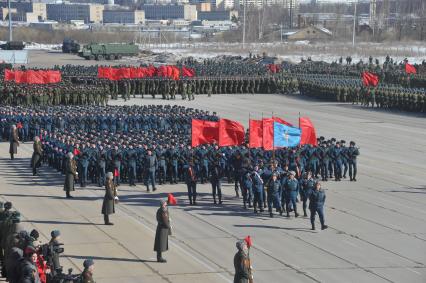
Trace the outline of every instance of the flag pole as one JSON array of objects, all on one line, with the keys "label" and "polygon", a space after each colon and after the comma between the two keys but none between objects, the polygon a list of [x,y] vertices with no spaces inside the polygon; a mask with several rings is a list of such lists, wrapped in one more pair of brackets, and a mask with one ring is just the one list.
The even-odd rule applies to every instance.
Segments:
[{"label": "flag pole", "polygon": [[251,117],[251,113],[249,111],[249,125],[248,130],[249,130],[248,145],[248,155],[250,160],[251,147],[250,146],[250,134],[251,130],[250,126],[251,122],[250,124]]},{"label": "flag pole", "polygon": [[298,124],[300,130],[300,111],[298,114]]},{"label": "flag pole", "polygon": [[272,126],[273,134],[273,152],[272,159],[272,163],[275,164],[275,146],[274,131],[274,112],[272,112],[272,116],[273,122],[272,120],[273,124]]}]

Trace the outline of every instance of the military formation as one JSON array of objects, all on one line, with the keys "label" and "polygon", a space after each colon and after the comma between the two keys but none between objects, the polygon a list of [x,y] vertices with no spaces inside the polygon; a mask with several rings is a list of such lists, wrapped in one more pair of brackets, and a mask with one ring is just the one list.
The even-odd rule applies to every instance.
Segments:
[{"label": "military formation", "polygon": [[20,220],[21,216],[19,212],[12,209],[12,202],[6,202],[4,203],[0,202],[0,254],[1,276],[11,283],[45,283],[74,282],[89,283],[93,282],[93,268],[94,262],[90,259],[84,260],[84,271],[80,274],[72,275],[72,270],[67,274],[63,273],[63,269],[60,263],[60,254],[64,252],[63,244],[60,241],[61,234],[59,230],[53,230],[51,233],[51,239],[48,243],[42,244],[39,239],[39,232],[35,229],[29,232],[20,228]]},{"label": "military formation", "polygon": [[[217,114],[200,110],[176,106],[150,106],[66,107],[24,108],[1,108],[0,115],[4,137],[8,136],[9,127],[18,124],[17,132],[20,140],[27,141],[34,138],[38,146],[34,145],[34,160],[42,152],[41,161],[67,176],[70,174],[70,181],[64,187],[69,197],[74,188],[74,180],[77,175],[81,187],[92,184],[104,187],[106,172],[112,172],[115,186],[125,183],[131,186],[140,183],[144,184],[149,192],[157,190],[157,184],[184,182],[187,186],[189,203],[195,205],[197,200],[196,185],[210,182],[212,186],[213,203],[222,204],[221,182],[234,183],[236,195],[242,194],[244,208],[253,207],[255,213],[262,212],[269,203],[270,216],[274,206],[282,215],[296,209],[291,196],[303,196],[303,178],[311,174],[312,179],[326,181],[333,178],[336,182],[346,178],[356,182],[358,149],[353,141],[347,146],[345,140],[318,138],[318,146],[305,145],[293,148],[285,148],[269,151],[243,146],[219,147],[214,144],[194,148],[190,147],[191,118],[218,121]],[[37,172],[40,162],[33,162],[33,174]],[[290,184],[291,175],[295,179],[296,188]],[[274,174],[277,181],[274,185],[269,186]]]}]

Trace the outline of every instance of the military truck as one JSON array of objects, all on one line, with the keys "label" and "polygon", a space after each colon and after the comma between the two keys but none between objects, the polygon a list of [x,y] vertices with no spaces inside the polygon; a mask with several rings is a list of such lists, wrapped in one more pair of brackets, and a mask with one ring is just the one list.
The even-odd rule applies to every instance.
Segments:
[{"label": "military truck", "polygon": [[104,44],[90,43],[92,44],[85,45],[82,50],[78,54],[79,56],[84,58],[87,60],[105,60],[103,59],[111,60],[120,59],[124,56],[134,56],[138,55],[139,51],[138,46],[132,43],[124,44],[120,44],[116,43],[112,44]]},{"label": "military truck", "polygon": [[21,41],[9,41],[4,44],[1,44],[0,47],[1,49],[6,50],[23,50],[25,46],[25,44]]},{"label": "military truck", "polygon": [[65,38],[63,42],[62,48],[62,52],[65,53],[70,53],[77,54],[80,50],[80,44],[76,41],[74,40],[69,38]]}]

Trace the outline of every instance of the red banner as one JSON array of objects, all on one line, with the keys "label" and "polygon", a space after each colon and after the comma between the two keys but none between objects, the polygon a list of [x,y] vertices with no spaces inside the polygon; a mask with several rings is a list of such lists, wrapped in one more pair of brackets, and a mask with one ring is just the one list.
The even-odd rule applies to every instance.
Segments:
[{"label": "red banner", "polygon": [[207,144],[217,142],[219,139],[219,122],[215,122],[202,120],[192,119],[192,147],[195,147],[202,144]]},{"label": "red banner", "polygon": [[[101,67],[98,68],[98,78],[102,78],[110,80],[133,79],[158,76],[159,77],[170,78],[174,80],[179,80],[181,75],[181,71],[178,67],[170,65],[165,65],[157,68],[153,66],[145,67],[125,67],[121,68]],[[195,73],[192,69],[187,69],[184,75],[182,72],[182,76],[186,76],[191,73],[193,77]]]},{"label": "red banner", "polygon": [[307,117],[301,117],[299,120],[301,131],[301,140],[300,145],[309,144],[314,146],[318,146],[315,128],[312,123],[310,119]]},{"label": "red banner", "polygon": [[416,74],[417,72],[416,68],[412,65],[407,63],[405,65],[405,70],[407,74]]},{"label": "red banner", "polygon": [[252,148],[257,148],[262,147],[263,143],[263,125],[262,120],[254,120],[250,119],[249,122],[249,147]]},{"label": "red banner", "polygon": [[60,71],[46,70],[36,70],[31,70],[24,71],[16,70],[17,71],[5,69],[4,81],[13,81],[19,84],[23,83],[28,84],[44,84],[57,83],[61,82],[61,75]]},{"label": "red banner", "polygon": [[240,145],[244,143],[245,133],[244,126],[239,123],[238,122],[226,119],[220,119],[219,124],[219,146],[229,146]]},{"label": "red banner", "polygon": [[194,77],[195,75],[195,70],[191,68],[188,68],[184,66],[182,68],[182,76],[185,77]]},{"label": "red banner", "polygon": [[364,72],[362,73],[362,77],[363,85],[366,86],[377,86],[379,82],[379,80],[378,76],[372,73],[368,72]]}]

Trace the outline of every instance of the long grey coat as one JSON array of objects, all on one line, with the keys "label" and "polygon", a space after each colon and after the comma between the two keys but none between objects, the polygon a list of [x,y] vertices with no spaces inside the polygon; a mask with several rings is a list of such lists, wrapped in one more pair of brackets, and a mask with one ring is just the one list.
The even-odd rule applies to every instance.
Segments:
[{"label": "long grey coat", "polygon": [[156,217],[158,222],[156,231],[154,247],[154,251],[161,252],[167,251],[168,249],[168,237],[170,234],[170,225],[168,211],[163,211],[161,207],[157,210]]},{"label": "long grey coat", "polygon": [[34,142],[33,147],[34,150],[31,161],[31,165],[33,168],[37,166],[39,165],[37,164],[41,161],[43,153],[42,146],[40,142]]},{"label": "long grey coat", "polygon": [[19,138],[17,132],[17,130],[11,130],[10,139],[9,138],[10,144],[9,153],[12,154],[17,154],[17,148],[19,145]]},{"label": "long grey coat", "polygon": [[113,214],[115,213],[114,194],[114,185],[111,179],[109,179],[106,181],[105,188],[105,195],[103,201],[102,210],[102,214],[107,215]]},{"label": "long grey coat", "polygon": [[74,191],[74,184],[75,178],[77,174],[77,166],[75,161],[76,160],[67,158],[65,168],[65,176],[64,191]]}]

